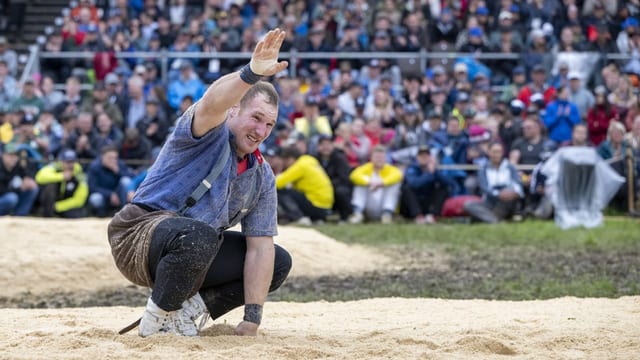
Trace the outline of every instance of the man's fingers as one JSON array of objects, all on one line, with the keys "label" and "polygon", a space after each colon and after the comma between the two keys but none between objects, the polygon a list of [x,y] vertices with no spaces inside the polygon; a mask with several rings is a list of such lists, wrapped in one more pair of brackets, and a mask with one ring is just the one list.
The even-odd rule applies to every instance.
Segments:
[{"label": "man's fingers", "polygon": [[262,50],[264,45],[264,43],[263,41],[259,41],[256,46],[256,47],[254,51],[255,54],[258,54],[263,51]]}]

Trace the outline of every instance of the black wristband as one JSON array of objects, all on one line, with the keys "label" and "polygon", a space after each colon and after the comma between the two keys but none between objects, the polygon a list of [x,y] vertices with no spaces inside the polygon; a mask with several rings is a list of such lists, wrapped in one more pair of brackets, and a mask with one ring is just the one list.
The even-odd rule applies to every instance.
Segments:
[{"label": "black wristband", "polygon": [[262,305],[256,304],[246,304],[244,310],[244,316],[243,320],[249,322],[256,323],[254,324],[260,325],[261,320],[262,316]]},{"label": "black wristband", "polygon": [[248,84],[252,85],[256,83],[261,80],[261,76],[253,72],[250,67],[250,64],[246,64],[248,65],[243,66],[240,71],[240,78],[245,82]]}]

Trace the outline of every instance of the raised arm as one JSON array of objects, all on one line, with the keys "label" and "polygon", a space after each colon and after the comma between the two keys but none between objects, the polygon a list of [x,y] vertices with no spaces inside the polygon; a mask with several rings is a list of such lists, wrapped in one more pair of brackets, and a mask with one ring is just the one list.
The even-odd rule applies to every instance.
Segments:
[{"label": "raised arm", "polygon": [[258,42],[252,56],[250,63],[238,71],[225,75],[213,83],[207,90],[197,106],[192,126],[193,135],[197,137],[202,136],[212,129],[223,123],[230,108],[236,105],[253,84],[263,76],[271,76],[285,69],[288,65],[287,61],[277,62],[280,48],[285,37],[285,32],[277,28],[268,32],[263,39]]}]

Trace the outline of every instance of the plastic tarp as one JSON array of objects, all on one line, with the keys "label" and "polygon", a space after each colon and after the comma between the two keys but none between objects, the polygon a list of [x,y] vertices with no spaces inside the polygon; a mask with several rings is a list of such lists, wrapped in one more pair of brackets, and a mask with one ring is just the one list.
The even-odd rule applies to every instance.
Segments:
[{"label": "plastic tarp", "polygon": [[555,222],[560,228],[565,229],[580,226],[588,228],[600,226],[603,222],[602,211],[625,181],[612,167],[599,156],[594,148],[586,147],[566,147],[560,149],[553,154],[543,166],[541,171],[548,176],[546,184],[546,193],[550,198],[555,210]]}]

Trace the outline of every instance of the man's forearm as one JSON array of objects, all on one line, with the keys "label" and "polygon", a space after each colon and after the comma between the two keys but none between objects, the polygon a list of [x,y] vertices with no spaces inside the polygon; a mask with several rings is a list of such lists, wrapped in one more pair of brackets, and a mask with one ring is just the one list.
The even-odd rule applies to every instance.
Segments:
[{"label": "man's forearm", "polygon": [[263,305],[266,298],[273,275],[275,251],[272,241],[264,240],[265,244],[260,244],[254,247],[248,246],[245,260],[244,271],[244,292],[245,304],[254,304]]}]

